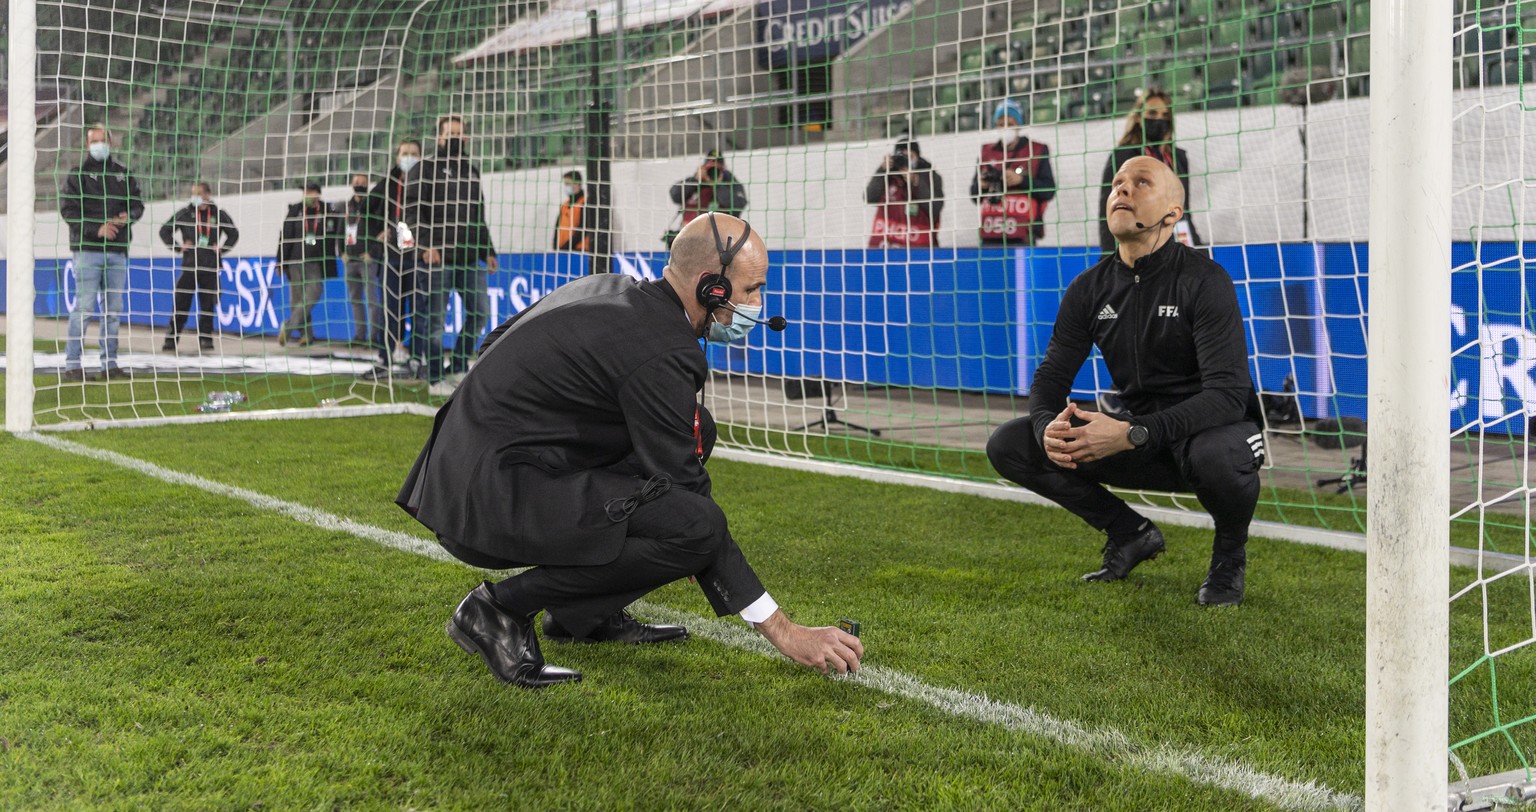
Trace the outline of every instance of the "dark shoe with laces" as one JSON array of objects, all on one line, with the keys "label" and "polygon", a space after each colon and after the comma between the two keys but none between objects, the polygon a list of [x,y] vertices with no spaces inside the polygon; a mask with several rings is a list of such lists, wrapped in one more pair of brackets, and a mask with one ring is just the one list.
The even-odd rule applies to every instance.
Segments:
[{"label": "dark shoe with laces", "polygon": [[84,382],[87,378],[87,374],[83,368],[72,368],[64,371],[61,375],[61,380],[66,383],[73,382]]},{"label": "dark shoe with laces", "polygon": [[1165,541],[1157,525],[1148,522],[1146,529],[1135,535],[1123,540],[1107,539],[1103,548],[1102,565],[1100,569],[1083,575],[1082,580],[1092,582],[1123,580],[1139,563],[1156,558],[1165,550]]},{"label": "dark shoe with laces", "polygon": [[548,640],[565,643],[574,642],[587,643],[614,642],[634,644],[646,644],[688,639],[688,631],[684,626],[645,624],[640,622],[626,612],[621,610],[603,621],[585,637],[576,637],[559,624],[552,615],[546,612],[542,624],[544,635]]},{"label": "dark shoe with laces", "polygon": [[177,337],[173,335],[167,335],[163,341],[161,349],[163,352],[174,353],[177,351]]},{"label": "dark shoe with laces", "polygon": [[1197,602],[1203,606],[1236,606],[1243,602],[1245,587],[1245,559],[1238,557],[1213,558],[1207,577],[1198,590]]},{"label": "dark shoe with laces", "polygon": [[479,655],[495,676],[504,682],[528,688],[540,688],[562,683],[580,681],[582,675],[577,671],[545,664],[534,629],[532,616],[520,617],[509,612],[493,599],[489,582],[484,582],[465,597],[446,626],[446,631],[458,646],[467,653]]},{"label": "dark shoe with laces", "polygon": [[125,369],[115,364],[107,367],[91,375],[88,380],[102,382],[116,380],[126,380],[130,378],[130,373]]}]

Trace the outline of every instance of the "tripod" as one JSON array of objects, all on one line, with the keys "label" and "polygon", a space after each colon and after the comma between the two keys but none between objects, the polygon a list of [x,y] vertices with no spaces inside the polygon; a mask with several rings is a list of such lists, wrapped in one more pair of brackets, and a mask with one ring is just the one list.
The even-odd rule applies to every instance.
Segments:
[{"label": "tripod", "polygon": [[1336,486],[1335,493],[1340,495],[1351,492],[1357,483],[1363,487],[1367,481],[1367,447],[1363,442],[1361,456],[1351,458],[1351,464],[1349,469],[1338,477],[1321,479],[1315,481],[1318,487]]},{"label": "tripod", "polygon": [[792,400],[801,400],[816,397],[824,398],[826,402],[821,418],[788,430],[792,432],[799,432],[818,427],[830,429],[834,426],[841,426],[847,429],[864,432],[873,437],[881,436],[882,430],[844,420],[838,414],[835,404],[838,397],[845,392],[845,384],[822,380],[811,380],[795,381],[785,380],[785,395]]}]

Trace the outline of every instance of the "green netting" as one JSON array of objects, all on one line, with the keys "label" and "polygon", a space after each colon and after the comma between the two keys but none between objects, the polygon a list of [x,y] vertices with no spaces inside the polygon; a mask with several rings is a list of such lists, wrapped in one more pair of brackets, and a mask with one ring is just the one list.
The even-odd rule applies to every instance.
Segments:
[{"label": "green netting", "polygon": [[[771,305],[795,321],[783,336],[754,335],[745,348],[710,350],[715,374],[706,394],[727,442],[739,448],[985,481],[997,480],[983,449],[993,429],[1027,410],[1026,392],[1064,285],[1100,255],[1099,194],[1106,159],[1153,88],[1172,101],[1175,145],[1187,152],[1191,219],[1205,247],[1233,273],[1248,319],[1253,373],[1273,415],[1259,519],[1362,532],[1366,481],[1363,414],[1370,3],[1251,0],[1069,0],[1063,3],[814,2],[800,5],[662,0],[618,6],[591,2],[166,2],[162,4],[39,4],[40,194],[39,423],[73,423],[191,415],[212,391],[242,391],[247,409],[438,402],[452,388],[427,384],[455,369],[423,372],[414,322],[390,339],[382,380],[360,380],[381,348],[363,329],[341,276],[327,283],[310,346],[276,341],[290,285],[274,267],[285,210],[313,180],[331,205],[345,205],[352,173],[383,178],[402,139],[419,139],[432,158],[441,115],[462,116],[500,269],[464,268],[487,285],[481,306],[491,324],[592,268],[655,277],[665,262],[662,239],[682,218],[670,193],[716,149],[743,186],[747,217],[776,253]],[[1455,50],[1457,289],[1453,534],[1460,545],[1524,557],[1530,548],[1527,416],[1532,413],[1536,333],[1524,261],[1529,170],[1525,85],[1536,61],[1532,3],[1458,3]],[[59,186],[80,160],[86,124],[107,123],[149,206],[133,237],[122,351],[133,380],[97,383],[65,380],[72,246],[57,216]],[[1525,765],[1530,744],[1529,640],[1485,641],[1483,613],[1531,613],[1529,573],[1497,579],[1456,574],[1453,731],[1457,753],[1474,773]],[[202,178],[244,235],[223,261],[221,310],[212,349],[160,349],[178,266],[154,234]],[[1049,147],[1054,181],[1039,235],[1009,246],[980,246],[981,203],[969,193],[983,145],[999,138],[994,115],[1005,100],[1017,105],[1024,135]],[[871,245],[877,208],[865,196],[898,139],[918,140],[945,186],[929,246]],[[609,222],[583,252],[556,252],[566,172],[583,173],[589,216],[600,209]],[[443,303],[451,344],[475,293],[471,283]],[[1114,393],[1101,367],[1089,367],[1075,395],[1087,404]],[[1200,509],[1190,495],[1135,494],[1144,503]],[[84,354],[89,369],[97,352],[91,327]]]}]

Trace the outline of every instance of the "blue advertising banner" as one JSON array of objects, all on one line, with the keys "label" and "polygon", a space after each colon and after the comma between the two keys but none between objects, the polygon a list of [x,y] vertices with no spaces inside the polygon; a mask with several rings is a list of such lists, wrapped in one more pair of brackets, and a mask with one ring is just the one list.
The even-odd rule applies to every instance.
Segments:
[{"label": "blue advertising banner", "polygon": [[912,8],[912,0],[768,0],[757,5],[757,34],[760,63],[771,67],[829,61]]},{"label": "blue advertising banner", "polygon": [[[772,267],[764,313],[789,318],[790,328],[781,333],[755,329],[744,345],[708,346],[710,362],[718,370],[777,376],[823,378],[860,384],[1024,395],[1047,346],[1062,293],[1071,280],[1100,258],[1096,248],[1040,248],[1032,249],[876,249],[770,252]],[[1254,380],[1262,392],[1281,392],[1287,377],[1293,380],[1307,417],[1366,417],[1367,361],[1366,355],[1367,251],[1363,244],[1284,244],[1215,248],[1213,255],[1232,275],[1246,320]],[[1445,400],[1453,427],[1479,426],[1491,432],[1524,433],[1536,410],[1536,268],[1514,243],[1453,245],[1452,297],[1453,379]],[[287,314],[287,287],[271,258],[226,259],[217,319],[220,330],[241,334],[274,334]],[[587,270],[586,257],[575,254],[503,254],[499,272],[488,275],[489,325],[496,325]],[[130,261],[128,322],[161,327],[169,321],[176,264],[172,259]],[[38,260],[36,312],[39,316],[61,318],[76,306],[70,261]],[[322,339],[347,340],[353,331],[343,282],[333,277],[317,314],[317,333]],[[660,251],[617,255],[616,268],[639,279],[658,279],[668,257]],[[1085,400],[1114,387],[1102,362],[1095,355],[1075,380],[1074,393]],[[456,295],[449,300],[446,337],[451,342],[464,322]]]}]

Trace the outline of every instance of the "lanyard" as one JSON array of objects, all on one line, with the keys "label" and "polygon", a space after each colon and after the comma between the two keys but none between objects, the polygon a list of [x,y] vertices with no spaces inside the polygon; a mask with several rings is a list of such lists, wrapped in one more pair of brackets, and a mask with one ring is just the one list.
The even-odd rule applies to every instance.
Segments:
[{"label": "lanyard", "polygon": [[397,183],[396,190],[397,188],[397,220],[403,220],[403,191],[405,180],[403,175]]},{"label": "lanyard", "polygon": [[196,231],[199,236],[211,236],[211,221],[211,211],[208,216],[208,220],[205,222],[203,216],[203,207],[199,206],[194,209],[194,215],[196,226]]},{"label": "lanyard", "polygon": [[1171,169],[1176,169],[1173,155],[1171,150],[1167,147],[1155,148],[1149,145],[1144,148],[1144,154],[1150,157],[1153,157],[1163,162]]},{"label": "lanyard", "polygon": [[702,464],[704,454],[702,440],[700,418],[700,409],[696,406],[693,424],[693,432],[696,443],[696,455]]},{"label": "lanyard", "polygon": [[306,234],[311,233],[318,233],[319,229],[321,215],[317,213],[312,226],[308,206],[304,210],[304,230]]}]

